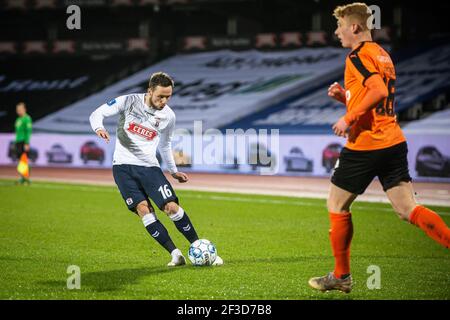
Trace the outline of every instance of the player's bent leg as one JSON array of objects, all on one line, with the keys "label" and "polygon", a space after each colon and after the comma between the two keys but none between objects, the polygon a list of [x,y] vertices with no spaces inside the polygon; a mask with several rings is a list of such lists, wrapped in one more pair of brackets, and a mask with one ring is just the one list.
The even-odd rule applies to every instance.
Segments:
[{"label": "player's bent leg", "polygon": [[139,203],[136,207],[136,211],[141,218],[145,228],[152,237],[163,247],[171,254],[172,260],[168,264],[168,266],[177,266],[186,264],[185,259],[179,249],[177,249],[169,235],[167,230],[162,223],[158,220],[156,216],[153,208],[148,201],[144,200]]},{"label": "player's bent leg", "polygon": [[154,213],[155,212],[153,207],[148,201],[144,200],[137,204],[135,210],[141,219],[142,218],[146,215],[150,213]]},{"label": "player's bent leg", "polygon": [[450,229],[439,215],[433,211],[423,206],[417,204],[414,198],[414,194],[411,182],[401,182],[397,185],[387,190],[386,192],[391,203],[394,209],[403,220],[408,221],[420,228],[431,238],[445,247],[450,249]]},{"label": "player's bent leg", "polygon": [[179,209],[179,206],[176,202],[172,201],[167,203],[164,206],[164,211],[169,217],[174,214],[176,214]]},{"label": "player's bent leg", "polygon": [[387,190],[386,193],[389,199],[394,210],[400,219],[405,221],[409,221],[409,218],[411,213],[417,205],[417,203],[414,197],[414,193],[411,182],[404,182],[402,181],[395,186]]},{"label": "player's bent leg", "polygon": [[346,213],[350,212],[350,207],[351,205],[358,195],[350,192],[339,187],[334,184],[330,184],[330,188],[328,197],[327,202],[328,211],[335,213]]},{"label": "player's bent leg", "polygon": [[420,228],[431,238],[446,248],[450,248],[450,229],[439,215],[435,212],[423,206],[419,205],[414,208],[414,209],[410,215],[410,223],[414,224]]},{"label": "player's bent leg", "polygon": [[172,201],[167,203],[164,207],[164,211],[166,212],[177,228],[184,236],[187,240],[191,243],[199,239],[194,227],[191,222],[186,212],[176,202]]}]

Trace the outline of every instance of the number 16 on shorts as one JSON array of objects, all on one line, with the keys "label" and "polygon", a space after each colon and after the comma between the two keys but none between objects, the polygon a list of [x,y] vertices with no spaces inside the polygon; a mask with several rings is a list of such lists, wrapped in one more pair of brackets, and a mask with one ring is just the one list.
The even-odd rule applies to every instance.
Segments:
[{"label": "number 16 on shorts", "polygon": [[160,186],[158,189],[158,190],[161,194],[164,200],[165,200],[171,197],[173,194],[169,185],[165,184],[164,186]]}]

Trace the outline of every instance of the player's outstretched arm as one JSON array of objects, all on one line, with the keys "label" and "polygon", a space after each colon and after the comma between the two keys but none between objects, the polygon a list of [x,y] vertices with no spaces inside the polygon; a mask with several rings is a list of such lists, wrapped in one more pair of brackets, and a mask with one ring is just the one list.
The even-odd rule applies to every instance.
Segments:
[{"label": "player's outstretched arm", "polygon": [[344,104],[346,104],[345,89],[337,82],[335,82],[329,86],[328,91],[328,96]]}]

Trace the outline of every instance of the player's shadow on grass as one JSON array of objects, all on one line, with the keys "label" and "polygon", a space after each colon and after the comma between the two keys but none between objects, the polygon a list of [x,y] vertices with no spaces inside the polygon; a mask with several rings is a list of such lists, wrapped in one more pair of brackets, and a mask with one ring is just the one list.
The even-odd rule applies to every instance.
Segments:
[{"label": "player's shadow on grass", "polygon": [[[107,271],[89,272],[83,273],[81,270],[81,277],[80,281],[81,285],[81,289],[93,290],[97,292],[105,292],[118,290],[128,285],[137,284],[140,280],[142,278],[153,275],[177,271],[180,268],[157,267],[146,267],[144,268],[138,268],[132,269],[132,268],[112,270]],[[55,289],[67,289],[66,279],[64,280],[52,280],[39,282],[39,284],[51,287]],[[70,273],[66,276],[69,277]]]}]

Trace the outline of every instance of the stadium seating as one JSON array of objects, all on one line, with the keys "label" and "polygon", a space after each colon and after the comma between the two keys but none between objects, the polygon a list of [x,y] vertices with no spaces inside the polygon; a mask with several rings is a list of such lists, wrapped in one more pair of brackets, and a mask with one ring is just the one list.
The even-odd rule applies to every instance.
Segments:
[{"label": "stadium seating", "polygon": [[146,92],[149,74],[162,70],[174,76],[176,83],[173,96],[169,104],[177,113],[177,124],[179,128],[193,129],[194,121],[202,121],[203,129],[222,127],[301,92],[306,93],[319,84],[325,85],[341,72],[341,62],[345,59],[346,49],[328,47],[326,48],[308,48],[278,52],[262,52],[254,50],[235,52],[227,50],[174,56],[150,67],[144,69],[86,98],[69,105],[62,110],[36,122],[35,129],[56,132],[70,132],[89,133],[91,129],[87,120],[94,108],[118,96],[135,92]]},{"label": "stadium seating", "polygon": [[[203,120],[204,127],[235,128],[279,128],[285,133],[329,132],[329,125],[345,111],[324,94],[330,81],[342,81],[342,63],[345,53],[334,34],[335,21],[314,14],[321,11],[331,13],[336,3],[322,4],[320,8],[313,4],[289,7],[268,2],[257,6],[251,1],[199,1],[119,0],[81,1],[83,9],[82,30],[74,31],[66,28],[66,2],[40,0],[27,1],[5,0],[0,3],[0,20],[4,30],[0,36],[0,90],[4,98],[0,107],[2,118],[1,131],[11,131],[15,116],[14,107],[19,100],[27,102],[37,130],[56,132],[69,129],[68,123],[81,124],[74,131],[89,132],[86,116],[92,108],[117,95],[144,90],[150,71],[163,70],[174,75],[177,83],[171,105],[177,110],[179,127],[192,128],[192,120]],[[396,109],[402,122],[418,119],[427,112],[425,103],[447,89],[449,50],[448,45],[396,61],[397,75]],[[427,39],[447,29],[425,28],[440,12],[425,14],[410,30],[402,29],[391,15],[383,15],[383,26],[372,33],[375,41],[391,45],[395,53],[402,40],[419,48],[425,32]],[[210,58],[205,65],[193,72],[188,63]],[[331,57],[328,64],[316,64],[314,60],[338,53],[343,55]],[[252,63],[259,60],[273,63],[265,69]],[[149,62],[163,59],[171,57],[154,66],[143,69]],[[386,1],[383,8],[390,12],[396,6]],[[405,10],[403,19],[412,19],[415,13]],[[228,61],[211,58],[216,54],[225,56]],[[123,79],[138,69],[142,69],[132,77]],[[288,62],[284,69],[276,64]],[[233,12],[241,12],[237,18]],[[132,54],[140,51],[140,57]],[[193,52],[199,55],[185,54]]]},{"label": "stadium seating", "polygon": [[[282,133],[331,133],[331,125],[341,116],[345,113],[345,107],[329,98],[327,94],[327,89],[330,82],[306,93],[300,91],[293,97],[272,105],[257,113],[252,114],[228,126],[232,128],[280,128]],[[397,79],[396,84],[396,102],[395,111],[402,114],[413,110],[417,117],[409,120],[417,119],[422,113],[415,111],[416,106],[450,90],[450,70],[447,65],[450,60],[450,45],[443,45],[431,49],[397,63],[396,68]],[[333,80],[343,84],[343,78],[339,77]]]},{"label": "stadium seating", "polygon": [[133,67],[140,66],[144,63],[140,57],[129,57],[125,60],[119,57],[98,60],[87,57],[76,56],[66,57],[45,56],[41,57],[32,56],[27,58],[19,57],[9,57],[3,65],[0,71],[0,90],[2,97],[0,108],[2,115],[2,124],[0,130],[4,132],[13,131],[14,121],[16,117],[15,106],[20,101],[24,101],[28,106],[29,113],[35,120],[50,114],[67,105],[97,91],[119,79],[133,70]]},{"label": "stadium seating", "polygon": [[450,134],[450,109],[445,109],[447,110],[438,111],[423,119],[407,123],[404,127],[404,131],[410,133],[439,133]]}]

